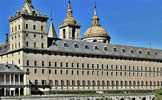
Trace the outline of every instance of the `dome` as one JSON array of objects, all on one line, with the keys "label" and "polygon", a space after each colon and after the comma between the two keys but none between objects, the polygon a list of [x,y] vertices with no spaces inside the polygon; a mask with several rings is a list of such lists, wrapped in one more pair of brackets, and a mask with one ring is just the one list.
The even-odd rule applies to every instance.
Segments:
[{"label": "dome", "polygon": [[72,22],[76,23],[76,20],[72,17],[67,17],[66,19],[65,17],[64,23],[68,22]]},{"label": "dome", "polygon": [[109,36],[104,28],[103,28],[99,26],[93,26],[89,28],[85,33],[83,37],[83,38],[90,37],[95,37],[93,36],[97,37],[99,36],[102,37],[109,37]]}]

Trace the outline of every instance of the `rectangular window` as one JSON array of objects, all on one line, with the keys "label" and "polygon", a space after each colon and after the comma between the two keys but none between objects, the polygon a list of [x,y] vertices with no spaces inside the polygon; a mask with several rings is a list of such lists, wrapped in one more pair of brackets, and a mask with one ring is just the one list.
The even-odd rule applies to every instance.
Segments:
[{"label": "rectangular window", "polygon": [[42,42],[41,47],[42,48],[44,48],[44,44]]},{"label": "rectangular window", "polygon": [[42,69],[42,74],[44,74],[44,69]]},{"label": "rectangular window", "polygon": [[57,70],[55,70],[55,74],[57,74]]},{"label": "rectangular window", "polygon": [[36,30],[36,25],[33,25],[33,30]]},{"label": "rectangular window", "polygon": [[37,61],[36,62],[35,60],[34,65],[37,66]]},{"label": "rectangular window", "polygon": [[82,63],[82,68],[84,68],[84,63]]},{"label": "rectangular window", "polygon": [[63,67],[62,61],[61,63],[60,61],[60,66]]},{"label": "rectangular window", "polygon": [[94,69],[94,64],[92,64],[92,69]]},{"label": "rectangular window", "polygon": [[41,26],[41,31],[43,31],[43,26]]},{"label": "rectangular window", "polygon": [[29,60],[27,60],[27,66],[29,66]]},{"label": "rectangular window", "polygon": [[79,68],[79,63],[77,63],[77,68]]},{"label": "rectangular window", "polygon": [[38,80],[35,80],[35,85],[38,85]]},{"label": "rectangular window", "polygon": [[19,65],[20,63],[20,58],[18,61]]},{"label": "rectangular window", "polygon": [[28,42],[26,42],[26,47],[28,47]]},{"label": "rectangular window", "polygon": [[20,24],[18,27],[19,31],[20,29]]},{"label": "rectangular window", "polygon": [[26,29],[28,29],[28,24],[26,24]]},{"label": "rectangular window", "polygon": [[42,61],[42,66],[44,66],[44,61]]},{"label": "rectangular window", "polygon": [[89,69],[89,64],[87,64],[87,69]]},{"label": "rectangular window", "polygon": [[34,42],[34,48],[36,48],[36,42]]},{"label": "rectangular window", "polygon": [[35,69],[34,71],[35,75],[37,73],[37,69]]},{"label": "rectangular window", "polygon": [[61,69],[60,72],[61,76],[63,73],[63,71]]},{"label": "rectangular window", "polygon": [[66,63],[66,67],[68,67],[68,63]]},{"label": "rectangular window", "polygon": [[49,74],[51,74],[51,69],[49,69]]},{"label": "rectangular window", "polygon": [[68,70],[66,70],[66,75],[68,75]]},{"label": "rectangular window", "polygon": [[42,80],[42,85],[46,85],[46,80]]},{"label": "rectangular window", "polygon": [[51,67],[51,62],[49,62],[49,67]]}]

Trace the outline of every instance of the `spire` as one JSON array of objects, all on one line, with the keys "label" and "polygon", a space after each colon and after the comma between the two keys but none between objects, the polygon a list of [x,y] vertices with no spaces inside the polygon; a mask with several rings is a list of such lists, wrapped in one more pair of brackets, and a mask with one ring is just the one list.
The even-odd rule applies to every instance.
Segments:
[{"label": "spire", "polygon": [[51,21],[50,26],[48,32],[48,37],[51,38],[57,38],[57,36],[53,23],[52,12],[51,14]]},{"label": "spire", "polygon": [[94,16],[98,15],[97,14],[96,7],[96,1],[95,3],[94,12]]},{"label": "spire", "polygon": [[69,0],[68,5],[67,17],[65,18],[64,23],[74,23],[75,25],[76,21],[72,16],[71,4],[71,0]]},{"label": "spire", "polygon": [[31,14],[29,15],[33,14],[33,11],[35,11],[33,6],[32,5],[32,0],[25,0],[24,5],[21,11],[22,14]]},{"label": "spire", "polygon": [[67,17],[72,17],[72,13],[71,6],[71,1],[69,0],[68,6]]},{"label": "spire", "polygon": [[97,16],[96,3],[95,1],[94,11],[94,15],[92,19],[92,26],[100,26],[99,21],[99,17]]}]

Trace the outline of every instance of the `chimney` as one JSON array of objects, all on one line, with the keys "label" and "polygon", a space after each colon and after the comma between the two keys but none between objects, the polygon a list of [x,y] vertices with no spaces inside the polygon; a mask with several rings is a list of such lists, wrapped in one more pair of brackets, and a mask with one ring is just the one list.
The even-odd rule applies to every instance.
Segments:
[{"label": "chimney", "polygon": [[6,41],[4,42],[8,43],[8,33],[6,33]]},{"label": "chimney", "polygon": [[151,43],[149,43],[149,49],[151,49]]}]

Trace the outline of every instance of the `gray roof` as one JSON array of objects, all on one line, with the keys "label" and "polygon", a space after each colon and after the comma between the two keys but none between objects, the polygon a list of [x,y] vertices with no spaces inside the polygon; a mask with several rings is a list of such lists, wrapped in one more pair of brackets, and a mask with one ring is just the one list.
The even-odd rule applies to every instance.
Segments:
[{"label": "gray roof", "polygon": [[9,46],[11,46],[7,43],[4,43],[0,45],[0,54],[7,52],[9,50]]},{"label": "gray roof", "polygon": [[0,73],[24,73],[24,71],[20,69],[17,65],[11,64],[0,64]]},{"label": "gray roof", "polygon": [[149,59],[162,60],[162,50],[148,48],[136,47],[131,46],[115,45],[102,43],[98,43],[88,42],[79,40],[69,40],[53,39],[51,44],[52,44],[48,49],[52,51],[62,52],[73,53],[81,54],[85,54],[90,55],[88,54],[95,55],[102,55],[109,56],[126,57],[139,58],[143,59],[144,58]]}]

